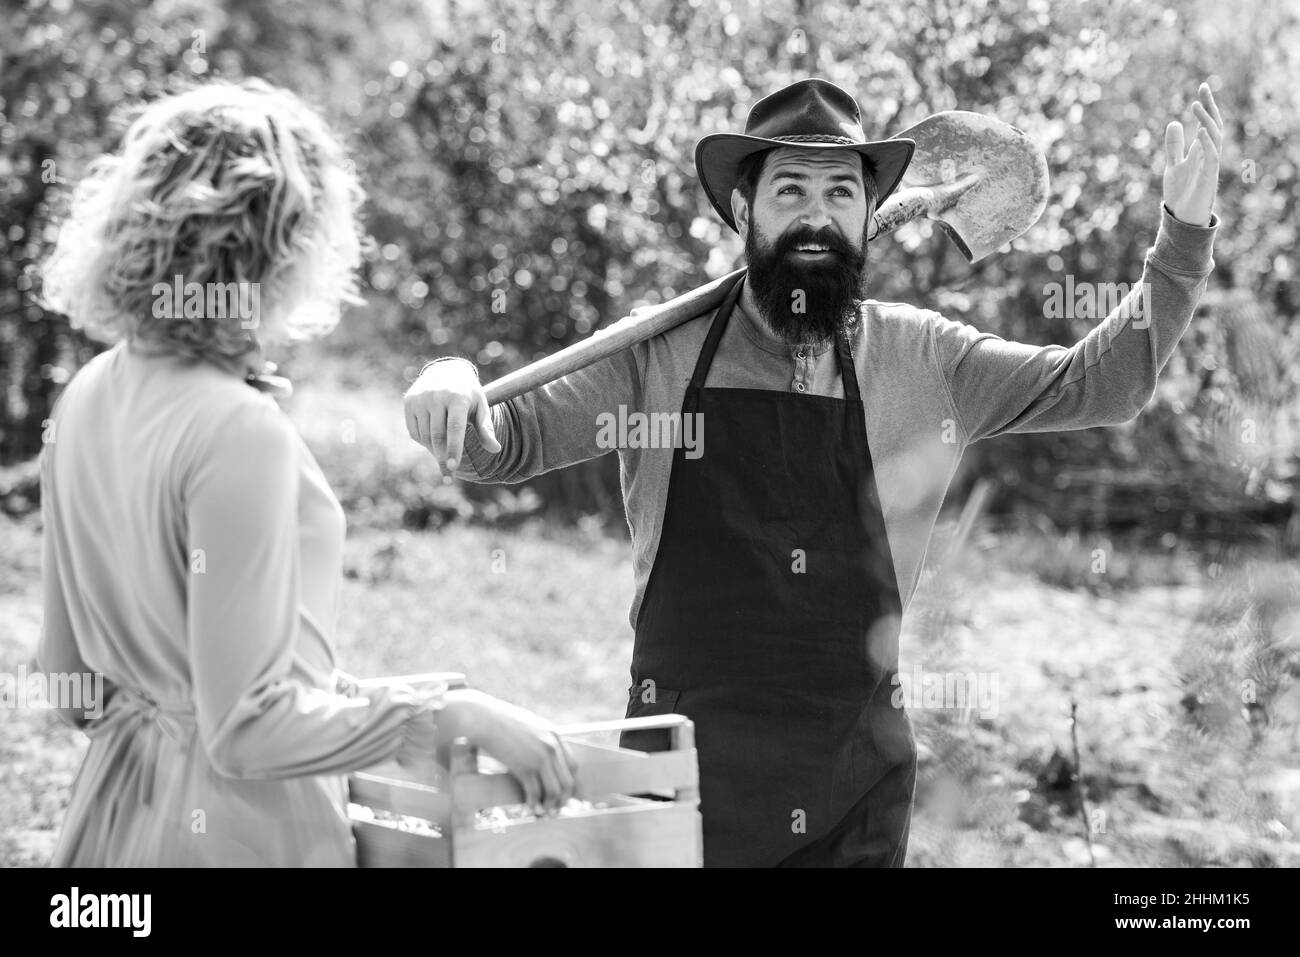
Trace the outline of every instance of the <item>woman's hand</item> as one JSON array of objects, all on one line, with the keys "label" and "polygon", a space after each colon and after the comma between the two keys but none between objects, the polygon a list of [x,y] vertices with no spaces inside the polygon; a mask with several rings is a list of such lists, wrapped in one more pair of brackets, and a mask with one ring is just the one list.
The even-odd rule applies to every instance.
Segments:
[{"label": "woman's hand", "polygon": [[439,721],[440,748],[458,737],[464,737],[502,763],[520,782],[524,790],[526,802],[535,814],[556,813],[573,795],[575,769],[553,725],[531,712],[484,693],[469,689],[458,689],[446,693]]}]

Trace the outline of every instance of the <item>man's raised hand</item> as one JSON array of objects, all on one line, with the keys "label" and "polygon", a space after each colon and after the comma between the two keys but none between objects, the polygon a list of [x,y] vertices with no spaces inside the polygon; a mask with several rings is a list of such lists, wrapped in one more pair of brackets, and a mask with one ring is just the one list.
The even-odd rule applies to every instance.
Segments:
[{"label": "man's raised hand", "polygon": [[500,452],[502,447],[494,434],[490,409],[484,392],[473,367],[468,361],[440,361],[429,365],[407,392],[404,399],[405,420],[409,435],[432,453],[443,472],[449,475],[454,472],[462,456],[467,423],[472,421],[483,449],[492,453]]},{"label": "man's raised hand", "polygon": [[1223,121],[1208,84],[1203,82],[1198,89],[1198,102],[1193,104],[1192,111],[1197,123],[1190,147],[1184,148],[1184,133],[1182,123],[1174,119],[1167,126],[1165,136],[1165,170],[1163,178],[1163,201],[1175,218],[1195,226],[1208,226],[1217,185],[1223,134]]}]

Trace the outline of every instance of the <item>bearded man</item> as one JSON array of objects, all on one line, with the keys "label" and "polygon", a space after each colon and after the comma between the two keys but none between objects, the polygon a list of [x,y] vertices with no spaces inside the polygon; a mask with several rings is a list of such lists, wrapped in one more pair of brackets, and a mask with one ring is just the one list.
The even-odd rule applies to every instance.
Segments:
[{"label": "bearded man", "polygon": [[[772,94],[752,107],[745,133],[708,136],[697,146],[696,167],[714,210],[744,238],[748,270],[717,310],[489,411],[472,362],[438,360],[426,367],[405,398],[407,428],[444,466],[467,480],[514,482],[611,451],[604,423],[632,412],[697,416],[703,427],[703,449],[628,440],[617,449],[637,580],[628,717],[679,712],[695,722],[706,866],[903,866],[915,780],[916,751],[908,715],[894,704],[901,616],[915,590],[930,533],[964,448],[979,439],[1007,433],[1088,428],[1130,421],[1148,401],[1212,269],[1213,203],[1222,122],[1207,85],[1193,108],[1199,131],[1185,153],[1179,123],[1168,126],[1161,225],[1135,293],[1073,347],[1018,344],[907,305],[863,299],[874,210],[897,186],[912,156],[911,140],[867,141],[853,96],[823,79],[806,79]],[[666,743],[640,731],[623,742],[649,751]]]}]

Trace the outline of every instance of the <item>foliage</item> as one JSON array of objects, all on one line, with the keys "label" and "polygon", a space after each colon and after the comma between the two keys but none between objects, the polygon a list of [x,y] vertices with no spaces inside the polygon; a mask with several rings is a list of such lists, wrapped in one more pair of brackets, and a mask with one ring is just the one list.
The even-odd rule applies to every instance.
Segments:
[{"label": "foliage", "polygon": [[[0,43],[0,341],[4,347],[0,463],[34,455],[53,396],[93,348],[34,303],[36,273],[68,189],[90,157],[115,143],[118,108],[209,75],[261,75],[318,102],[350,140],[370,196],[369,308],[350,319],[387,357],[379,362],[398,390],[429,355],[456,352],[476,359],[486,380],[582,337],[637,305],[675,295],[732,267],[741,249],[708,209],[692,168],[693,144],[708,132],[739,129],[754,99],[802,75],[819,74],[856,91],[867,129],[886,136],[939,109],[961,108],[994,114],[1025,129],[1047,152],[1054,186],[1041,223],[1005,252],[973,268],[928,224],[911,225],[873,252],[873,295],[931,307],[1009,338],[1041,343],[1077,341],[1096,319],[1045,319],[1044,286],[1072,274],[1076,282],[1133,282],[1158,221],[1160,155],[1164,122],[1185,113],[1198,81],[1209,76],[1229,125],[1218,211],[1222,221],[1211,292],[1145,416],[1124,428],[1002,439],[974,447],[961,480],[979,473],[1001,480],[1000,510],[1019,500],[1072,524],[1149,521],[1180,531],[1202,526],[1203,513],[1283,522],[1292,512],[1296,494],[1294,331],[1297,203],[1300,20],[1290,6],[1250,0],[1227,9],[1206,0],[1053,5],[1044,0],[935,0],[903,5],[810,4],[802,0],[617,0],[377,0],[263,5],[251,0],[140,2],[30,0],[8,15]],[[548,504],[618,513],[617,468],[606,461],[533,483]],[[1160,509],[1153,491],[1176,479],[1181,490]],[[313,370],[293,360],[289,371],[309,379]],[[1255,441],[1241,449],[1247,419]]]}]

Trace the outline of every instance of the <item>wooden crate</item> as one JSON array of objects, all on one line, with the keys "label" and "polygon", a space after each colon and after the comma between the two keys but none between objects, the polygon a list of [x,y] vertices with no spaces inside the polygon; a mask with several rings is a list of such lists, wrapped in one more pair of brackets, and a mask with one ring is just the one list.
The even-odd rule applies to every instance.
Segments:
[{"label": "wooden crate", "polygon": [[[535,818],[523,811],[523,790],[504,768],[460,739],[453,745],[447,769],[432,763],[419,771],[387,765],[349,776],[352,821],[361,867],[697,867],[702,865],[701,820],[698,809],[698,773],[692,722],[679,714],[562,727],[560,732],[577,767],[575,797],[582,804],[552,818]],[[594,735],[649,729],[670,729],[671,749],[651,754],[587,741]]]}]

